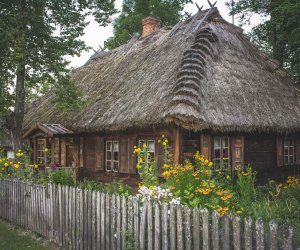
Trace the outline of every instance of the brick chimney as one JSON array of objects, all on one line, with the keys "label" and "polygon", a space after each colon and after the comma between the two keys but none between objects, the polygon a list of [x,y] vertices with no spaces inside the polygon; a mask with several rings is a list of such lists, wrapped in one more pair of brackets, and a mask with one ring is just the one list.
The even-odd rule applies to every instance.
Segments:
[{"label": "brick chimney", "polygon": [[142,20],[143,29],[142,33],[142,37],[144,37],[148,36],[157,31],[160,29],[160,21],[157,19],[151,16],[147,17]]}]

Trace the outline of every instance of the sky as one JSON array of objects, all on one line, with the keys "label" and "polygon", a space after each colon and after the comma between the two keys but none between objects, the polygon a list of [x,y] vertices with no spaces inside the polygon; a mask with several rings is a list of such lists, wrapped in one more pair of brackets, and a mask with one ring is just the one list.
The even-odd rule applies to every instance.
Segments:
[{"label": "sky", "polygon": [[[93,50],[98,51],[100,47],[99,46],[103,47],[104,43],[107,39],[113,35],[113,29],[111,24],[105,27],[100,27],[96,21],[91,17],[89,17],[88,20],[90,23],[85,30],[85,34],[81,38],[86,44],[88,46],[92,48],[88,51],[81,53],[81,57],[66,57],[70,62],[70,67],[76,68],[82,66],[89,58],[89,57],[95,53]],[[225,0],[218,0],[216,6],[224,19],[232,23],[232,18],[229,14],[229,10],[225,4]],[[195,15],[198,9],[195,4],[187,4],[183,10]],[[203,4],[203,9],[209,8],[209,3],[205,0],[197,0],[193,2],[195,2],[201,7]],[[116,0],[115,4],[117,9],[121,12],[122,0]],[[258,17],[255,17],[253,23],[258,22]],[[234,23],[238,23],[237,17],[236,19]],[[250,27],[242,27],[246,30]],[[216,0],[211,0],[212,4]],[[117,15],[113,17],[114,19]]]}]

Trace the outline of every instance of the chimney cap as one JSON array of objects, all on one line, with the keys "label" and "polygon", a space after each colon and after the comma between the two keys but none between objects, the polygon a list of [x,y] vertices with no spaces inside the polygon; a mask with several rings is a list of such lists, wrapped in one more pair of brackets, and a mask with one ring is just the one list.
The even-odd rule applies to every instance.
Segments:
[{"label": "chimney cap", "polygon": [[149,22],[159,23],[160,25],[160,20],[159,20],[156,18],[152,16],[149,16],[143,19],[142,20],[142,25],[145,25]]},{"label": "chimney cap", "polygon": [[142,19],[142,23],[143,27],[142,37],[144,37],[148,36],[157,31],[160,29],[161,24],[159,20],[152,16],[145,17],[147,18]]}]

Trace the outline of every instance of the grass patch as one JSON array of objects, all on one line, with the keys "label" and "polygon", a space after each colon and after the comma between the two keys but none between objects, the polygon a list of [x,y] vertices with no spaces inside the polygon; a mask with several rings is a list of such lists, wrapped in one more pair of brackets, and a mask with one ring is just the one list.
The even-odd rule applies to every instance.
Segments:
[{"label": "grass patch", "polygon": [[60,249],[59,247],[54,245],[40,237],[35,234],[31,233],[31,232],[14,225],[8,223],[2,220],[0,220],[0,249],[13,250],[27,249],[34,250],[51,250]]}]

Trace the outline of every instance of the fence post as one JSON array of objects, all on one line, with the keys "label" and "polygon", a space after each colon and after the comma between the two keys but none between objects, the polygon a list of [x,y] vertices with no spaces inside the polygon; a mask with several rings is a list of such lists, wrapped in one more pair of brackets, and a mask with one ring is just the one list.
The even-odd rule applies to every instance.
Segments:
[{"label": "fence post", "polygon": [[241,243],[240,226],[240,217],[238,216],[234,216],[233,221],[233,241],[234,249],[239,250],[241,249]]},{"label": "fence post", "polygon": [[154,216],[155,220],[154,227],[154,249],[156,250],[160,250],[161,248],[161,231],[160,227],[161,219],[160,212],[160,208],[158,203],[155,203],[154,206]]},{"label": "fence post", "polygon": [[168,205],[165,203],[163,203],[162,208],[162,248],[163,250],[167,250],[169,249],[168,236]]},{"label": "fence post", "polygon": [[111,220],[111,224],[110,233],[111,249],[114,250],[116,249],[115,231],[116,227],[115,225],[116,221],[115,208],[115,195],[113,195],[111,196],[111,200],[110,204],[111,204],[110,208],[111,216],[110,214]]},{"label": "fence post", "polygon": [[270,232],[270,249],[272,250],[276,250],[278,249],[277,240],[277,231],[278,227],[276,223],[274,222],[276,221],[271,220],[269,224]]},{"label": "fence post", "polygon": [[[121,250],[121,197],[118,195],[117,194],[116,201],[116,217],[117,215],[116,222],[117,226],[116,233],[116,246],[117,250]],[[95,248],[98,249],[99,249],[99,247]],[[100,224],[100,221],[99,222]]]},{"label": "fence post", "polygon": [[190,208],[186,206],[184,210],[185,212],[185,248],[186,250],[190,250],[192,249],[191,236],[191,229],[190,218],[191,214],[190,212]]},{"label": "fence post", "polygon": [[244,245],[245,249],[251,249],[249,250],[253,249],[252,236],[252,220],[249,216],[248,220],[247,218],[245,219],[244,232]]},{"label": "fence post", "polygon": [[172,249],[176,249],[176,216],[175,207],[174,205],[170,205],[170,248]]},{"label": "fence post", "polygon": [[218,250],[220,246],[219,245],[219,215],[217,211],[214,211],[212,215],[212,249],[214,250]]},{"label": "fence post", "polygon": [[264,224],[262,220],[260,219],[256,221],[256,249],[259,250],[264,250]]},{"label": "fence post", "polygon": [[145,249],[145,237],[146,223],[147,215],[148,201],[144,201],[143,204],[141,216],[140,229],[139,241],[139,245],[140,249]]},{"label": "fence post", "polygon": [[202,215],[202,223],[203,239],[203,250],[208,250],[210,249],[209,238],[209,213],[207,209],[206,208],[201,211]]},{"label": "fence post", "polygon": [[[123,195],[122,200],[122,249],[125,249],[126,247],[126,237],[127,221],[127,206],[126,199]],[[103,247],[102,249],[104,249]]]},{"label": "fence post", "polygon": [[153,206],[152,202],[149,202],[148,205],[148,221],[147,219],[148,225],[148,250],[152,250],[153,248],[153,215],[152,208]]},{"label": "fence post", "polygon": [[139,208],[138,199],[135,197],[134,196],[133,203],[133,209],[134,219],[133,217],[134,225],[134,239],[136,244],[138,245],[139,243],[139,222],[140,224],[139,217]]},{"label": "fence post", "polygon": [[180,250],[184,249],[183,235],[182,220],[182,206],[180,205],[178,205],[176,209],[177,215],[177,224],[176,222],[177,226],[177,249]]},{"label": "fence post", "polygon": [[199,214],[199,210],[196,206],[193,210],[193,249],[197,250],[200,249],[200,225],[199,218],[200,220]]},{"label": "fence post", "polygon": [[287,225],[285,229],[284,236],[284,244],[283,249],[286,250],[292,250],[293,248],[293,227],[289,225]]},{"label": "fence post", "polygon": [[222,229],[223,233],[223,240],[222,238],[223,244],[223,250],[230,250],[230,219],[228,214],[225,214],[223,217]]}]

